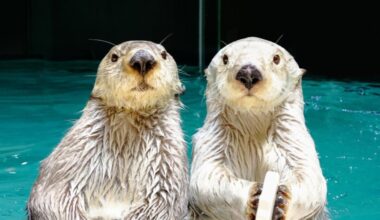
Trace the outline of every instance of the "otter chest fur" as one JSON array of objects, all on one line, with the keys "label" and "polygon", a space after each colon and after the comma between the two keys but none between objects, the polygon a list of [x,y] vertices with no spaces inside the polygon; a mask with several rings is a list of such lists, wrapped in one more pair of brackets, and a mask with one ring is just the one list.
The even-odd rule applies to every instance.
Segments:
[{"label": "otter chest fur", "polygon": [[[101,148],[95,147],[86,149],[89,169],[94,168],[90,174],[88,183],[95,184],[93,185],[88,184],[83,188],[84,195],[88,201],[89,211],[89,215],[95,217],[107,214],[116,213],[120,213],[121,216],[134,206],[136,202],[144,202],[145,196],[149,193],[159,192],[158,196],[169,197],[168,193],[172,193],[175,190],[179,190],[180,186],[174,183],[170,176],[172,167],[182,167],[184,144],[181,139],[176,140],[166,137],[171,137],[175,134],[181,134],[181,129],[179,123],[178,106],[174,106],[166,111],[161,112],[147,113],[153,115],[137,115],[133,113],[123,112],[118,112],[113,108],[98,118],[98,122],[92,126],[99,129],[99,134],[95,129],[93,135],[94,141],[99,140],[103,146]],[[150,184],[152,188],[147,188],[146,184]],[[182,168],[182,172],[186,174],[186,170]],[[168,123],[172,123],[168,130]]]},{"label": "otter chest fur", "polygon": [[[228,145],[225,150],[226,159],[225,160],[226,166],[237,176],[252,181],[263,182],[267,170],[271,170],[279,172],[279,168],[283,169],[285,164],[275,164],[279,167],[273,167],[270,158],[271,157],[277,158],[272,154],[276,154],[274,146],[276,144],[272,141],[274,136],[272,123],[274,115],[274,112],[252,114],[248,113],[240,114],[234,114],[232,110],[227,108],[224,113],[224,119],[220,119],[226,128],[225,133]],[[241,123],[233,123],[238,121]]]}]

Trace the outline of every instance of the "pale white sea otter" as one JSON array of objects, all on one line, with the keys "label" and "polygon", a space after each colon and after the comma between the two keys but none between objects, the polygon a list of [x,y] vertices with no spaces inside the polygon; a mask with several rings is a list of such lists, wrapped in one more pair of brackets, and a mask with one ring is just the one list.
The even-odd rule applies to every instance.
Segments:
[{"label": "pale white sea otter", "polygon": [[326,202],[326,183],[322,173],[313,141],[305,125],[301,79],[304,72],[289,53],[277,44],[258,38],[251,37],[233,42],[221,50],[213,59],[206,71],[207,81],[207,116],[203,126],[196,134],[193,139],[193,156],[190,186],[191,202],[200,219],[255,219],[256,211],[261,188],[261,184],[267,171],[277,171],[280,175],[280,186],[278,190],[273,219],[327,219],[324,209]]},{"label": "pale white sea otter", "polygon": [[188,207],[188,179],[186,149],[180,124],[180,103],[176,96],[182,89],[177,70],[177,66],[174,60],[161,45],[145,41],[129,41],[113,47],[100,63],[94,88],[91,97],[83,111],[82,115],[47,159],[42,162],[39,176],[32,190],[27,206],[29,219],[47,220],[60,219],[74,220],[81,219],[129,219],[164,219],[171,220],[182,219],[186,216]]}]

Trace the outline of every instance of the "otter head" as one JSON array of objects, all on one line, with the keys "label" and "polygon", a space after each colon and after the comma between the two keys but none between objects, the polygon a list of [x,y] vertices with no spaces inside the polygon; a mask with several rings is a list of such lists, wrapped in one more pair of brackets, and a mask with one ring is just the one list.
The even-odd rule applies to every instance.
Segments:
[{"label": "otter head", "polygon": [[95,84],[93,91],[93,96],[102,99],[107,106],[118,107],[135,111],[154,108],[164,105],[177,94],[181,92],[181,83],[178,76],[178,72],[176,63],[170,54],[166,51],[164,47],[159,44],[147,41],[128,41],[113,47],[100,63]]},{"label": "otter head", "polygon": [[272,42],[258,38],[251,37],[236,41],[228,45],[219,51],[217,55],[213,58],[210,64],[206,70],[206,74],[208,82],[208,94],[213,99],[218,99],[219,101],[228,105],[232,108],[243,111],[248,110],[259,110],[264,111],[272,109],[281,103],[295,87],[299,81],[304,71],[298,65],[292,56],[283,48]]}]

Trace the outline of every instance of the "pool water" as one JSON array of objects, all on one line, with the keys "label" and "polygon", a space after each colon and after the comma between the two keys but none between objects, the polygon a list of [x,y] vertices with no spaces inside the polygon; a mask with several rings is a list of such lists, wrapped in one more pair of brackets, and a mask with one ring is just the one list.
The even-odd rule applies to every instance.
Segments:
[{"label": "pool water", "polygon": [[[77,62],[51,63],[39,61],[0,62],[0,219],[10,220],[17,219],[25,219],[25,205],[32,185],[38,173],[39,162],[47,156],[57,144],[74,121],[80,117],[80,111],[84,106],[89,96],[95,78],[97,62]],[[326,80],[314,80],[306,78],[303,83],[306,106],[305,111],[307,124],[315,140],[324,174],[328,181],[328,206],[333,219],[380,219],[380,83],[349,82]],[[205,79],[195,72],[194,76],[181,75],[188,91],[181,97],[186,107],[182,110],[183,126],[189,146],[192,134],[201,126],[206,113],[204,99]]]}]

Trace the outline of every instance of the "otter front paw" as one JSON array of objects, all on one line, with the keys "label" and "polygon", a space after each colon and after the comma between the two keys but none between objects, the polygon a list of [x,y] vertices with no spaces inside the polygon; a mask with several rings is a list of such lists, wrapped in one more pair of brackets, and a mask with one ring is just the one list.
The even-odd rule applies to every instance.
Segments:
[{"label": "otter front paw", "polygon": [[289,204],[289,200],[291,199],[290,191],[288,189],[285,185],[280,185],[277,192],[275,204],[273,212],[273,220],[284,220],[286,216],[286,212]]},{"label": "otter front paw", "polygon": [[255,220],[259,201],[259,198],[261,194],[262,190],[262,184],[260,183],[256,183],[252,188],[250,191],[249,198],[247,206],[247,215],[249,220]]}]

